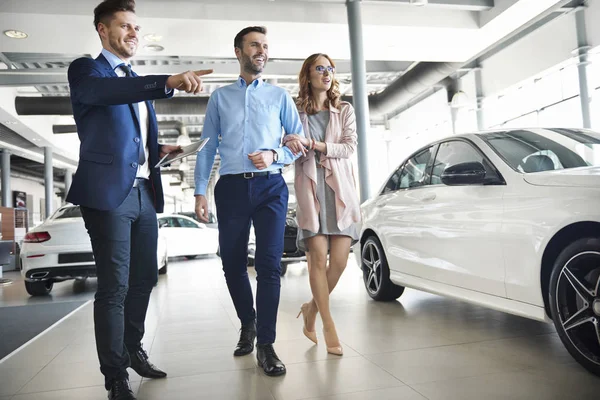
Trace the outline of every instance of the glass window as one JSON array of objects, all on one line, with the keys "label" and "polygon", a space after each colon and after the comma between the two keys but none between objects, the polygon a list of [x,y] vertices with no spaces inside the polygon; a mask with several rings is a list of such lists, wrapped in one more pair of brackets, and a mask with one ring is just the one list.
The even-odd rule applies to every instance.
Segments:
[{"label": "glass window", "polygon": [[418,187],[426,185],[428,181],[428,177],[426,169],[429,162],[432,156],[433,147],[429,147],[428,149],[420,152],[408,160],[404,165],[400,178],[400,184],[399,189],[404,189]]},{"label": "glass window", "polygon": [[441,177],[446,168],[462,163],[471,162],[479,162],[484,165],[486,164],[483,156],[471,145],[463,141],[458,141],[454,140],[440,144],[438,152],[433,166],[431,182],[434,185],[443,183]]},{"label": "glass window", "polygon": [[600,166],[600,135],[593,132],[574,129],[548,129],[536,133],[524,130],[488,133],[479,135],[514,169],[525,173],[590,166]]},{"label": "glass window", "polygon": [[174,218],[161,218],[157,221],[159,221],[159,226],[162,227],[171,227],[171,228],[175,227],[179,227],[179,226]]},{"label": "glass window", "polygon": [[386,194],[395,191],[399,188],[400,178],[400,177],[402,169],[401,167],[395,171],[386,184],[382,192],[382,194]]},{"label": "glass window", "polygon": [[82,216],[81,211],[79,206],[75,206],[73,207],[65,207],[58,210],[57,211],[54,217],[54,219],[75,218],[82,218]]},{"label": "glass window", "polygon": [[583,121],[579,96],[574,98],[570,99],[541,110],[539,116],[539,126],[548,127],[583,128]]},{"label": "glass window", "polygon": [[177,218],[177,221],[180,227],[187,228],[199,228],[199,226],[193,222],[189,220],[182,218]]}]

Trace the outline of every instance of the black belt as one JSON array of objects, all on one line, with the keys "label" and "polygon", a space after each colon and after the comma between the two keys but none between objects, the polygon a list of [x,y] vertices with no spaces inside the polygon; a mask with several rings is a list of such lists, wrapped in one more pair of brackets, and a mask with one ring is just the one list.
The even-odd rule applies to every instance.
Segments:
[{"label": "black belt", "polygon": [[140,186],[140,185],[144,185],[148,183],[148,179],[144,178],[141,178],[137,177],[134,179],[133,186],[134,188]]},{"label": "black belt", "polygon": [[223,177],[242,177],[245,179],[250,179],[261,176],[267,176],[271,175],[280,174],[282,173],[281,169],[277,169],[277,170],[270,171],[248,172],[237,174],[231,174],[223,175]]}]

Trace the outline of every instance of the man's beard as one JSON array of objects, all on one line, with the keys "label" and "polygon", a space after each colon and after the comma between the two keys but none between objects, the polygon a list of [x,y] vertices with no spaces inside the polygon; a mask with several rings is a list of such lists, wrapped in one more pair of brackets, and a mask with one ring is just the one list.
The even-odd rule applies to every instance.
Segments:
[{"label": "man's beard", "polygon": [[263,58],[265,58],[265,62],[263,63],[263,67],[258,66],[253,64],[252,60],[254,60],[252,58],[244,54],[243,57],[242,62],[243,60],[244,71],[254,74],[259,74],[263,72],[264,66],[266,66],[266,57]]},{"label": "man's beard", "polygon": [[122,44],[117,40],[119,39],[111,39],[110,38],[109,43],[112,49],[113,49],[118,53],[117,55],[122,57],[125,58],[130,58],[134,56],[137,48],[132,50],[127,43],[122,43]]}]

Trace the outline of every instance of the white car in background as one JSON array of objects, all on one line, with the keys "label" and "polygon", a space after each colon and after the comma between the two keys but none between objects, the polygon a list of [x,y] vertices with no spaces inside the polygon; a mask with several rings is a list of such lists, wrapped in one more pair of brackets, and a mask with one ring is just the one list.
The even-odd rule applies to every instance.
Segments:
[{"label": "white car in background", "polygon": [[[81,213],[79,206],[67,205],[60,208],[42,224],[28,232],[24,238],[20,252],[19,260],[21,272],[24,279],[27,292],[33,296],[46,295],[50,293],[54,283],[72,279],[83,279],[96,276],[95,263],[90,240]],[[157,257],[159,273],[163,274],[167,272],[168,263],[166,238],[159,232]]]},{"label": "white car in background", "polygon": [[401,164],[377,194],[362,205],[361,239],[353,251],[362,270],[366,290],[373,299],[383,301],[396,300],[409,287],[456,298],[535,320],[553,322],[563,343],[573,357],[591,372],[600,375],[600,134],[581,129],[515,129],[455,136],[433,143],[417,151]]},{"label": "white car in background", "polygon": [[178,257],[183,256],[189,259],[195,258],[199,255],[216,255],[219,247],[218,238],[218,229],[206,227],[206,225],[186,216],[178,214],[162,214],[158,215],[159,231],[166,239],[168,251],[168,257]]}]

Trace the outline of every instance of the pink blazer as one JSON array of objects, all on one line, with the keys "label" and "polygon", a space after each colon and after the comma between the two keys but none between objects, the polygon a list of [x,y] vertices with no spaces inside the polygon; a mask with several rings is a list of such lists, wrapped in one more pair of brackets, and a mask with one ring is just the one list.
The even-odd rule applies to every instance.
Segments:
[{"label": "pink blazer", "polygon": [[[330,106],[330,120],[326,130],[325,141],[327,148],[327,155],[321,154],[321,164],[325,170],[325,182],[335,191],[337,224],[339,229],[343,230],[355,223],[360,221],[360,206],[351,158],[356,149],[357,141],[355,114],[352,105],[342,101],[340,110]],[[314,151],[310,150],[305,157],[300,157],[295,163],[295,193],[297,200],[297,217],[299,228],[318,233],[320,205],[316,197],[317,171]],[[300,111],[300,118],[302,122],[305,135],[308,139],[312,137],[308,125],[308,116]]]}]

